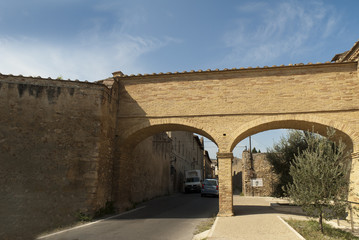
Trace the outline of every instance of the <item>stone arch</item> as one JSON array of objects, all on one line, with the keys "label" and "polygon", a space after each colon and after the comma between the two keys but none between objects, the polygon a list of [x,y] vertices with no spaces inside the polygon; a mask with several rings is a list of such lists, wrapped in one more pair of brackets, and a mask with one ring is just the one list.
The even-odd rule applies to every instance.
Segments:
[{"label": "stone arch", "polygon": [[114,168],[112,190],[112,198],[117,208],[121,211],[131,206],[132,199],[130,186],[131,178],[132,177],[128,174],[133,171],[134,162],[132,158],[132,153],[135,147],[141,142],[147,138],[161,132],[170,131],[184,131],[193,132],[204,136],[216,143],[216,142],[213,136],[214,131],[209,128],[204,129],[203,124],[185,119],[161,119],[153,119],[149,120],[147,119],[134,125],[126,130],[121,132],[117,141],[118,147],[116,151],[116,156],[113,164]]},{"label": "stone arch", "polygon": [[354,152],[358,151],[358,146],[357,146],[359,138],[358,134],[354,131],[346,124],[344,123],[315,116],[303,115],[284,115],[282,116],[276,116],[260,117],[255,120],[243,125],[238,129],[234,133],[234,138],[230,140],[232,143],[229,151],[233,151],[234,147],[241,141],[247,137],[254,134],[264,131],[278,129],[290,129],[307,130],[311,130],[314,126],[314,131],[324,136],[326,135],[326,127],[333,127],[337,132],[337,137],[342,139],[345,143],[349,149],[350,149]]},{"label": "stone arch", "polygon": [[202,135],[217,144],[217,142],[213,136],[214,136],[215,131],[209,127],[204,128],[202,124],[192,121],[185,119],[153,119],[136,125],[123,132],[121,135],[121,141],[120,145],[127,149],[132,148],[145,139],[157,133],[168,131],[186,131],[191,132]]}]

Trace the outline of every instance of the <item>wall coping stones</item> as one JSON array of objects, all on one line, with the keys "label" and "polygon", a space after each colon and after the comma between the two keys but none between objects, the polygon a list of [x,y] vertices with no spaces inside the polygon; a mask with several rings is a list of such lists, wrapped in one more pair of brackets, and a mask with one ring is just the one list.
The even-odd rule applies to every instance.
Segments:
[{"label": "wall coping stones", "polygon": [[0,81],[4,83],[23,84],[34,84],[40,86],[49,86],[64,87],[85,88],[87,89],[92,88],[102,88],[109,89],[106,85],[101,82],[92,82],[76,80],[72,80],[68,79],[68,80],[61,79],[43,78],[39,76],[37,77],[18,75],[18,76],[10,74],[6,75],[7,74],[1,74],[0,72]]},{"label": "wall coping stones", "polygon": [[232,69],[225,68],[221,70],[217,69],[198,70],[194,70],[178,72],[172,72],[162,73],[164,72],[157,73],[147,74],[149,73],[141,74],[136,74],[138,75],[132,74],[128,75],[124,74],[120,71],[114,72],[113,75],[114,78],[123,80],[130,79],[138,77],[159,76],[168,75],[174,75],[193,74],[197,74],[220,73],[232,72],[249,71],[268,71],[273,69],[288,68],[286,69],[293,68],[313,67],[324,66],[336,66],[346,64],[358,64],[358,61],[346,62],[330,62],[328,61],[323,63],[319,62],[315,63],[310,62],[306,64],[302,63],[283,65],[278,66],[274,65],[270,67],[268,66],[259,67],[259,66],[255,67],[251,67],[243,68],[245,67],[235,68],[230,68]]}]

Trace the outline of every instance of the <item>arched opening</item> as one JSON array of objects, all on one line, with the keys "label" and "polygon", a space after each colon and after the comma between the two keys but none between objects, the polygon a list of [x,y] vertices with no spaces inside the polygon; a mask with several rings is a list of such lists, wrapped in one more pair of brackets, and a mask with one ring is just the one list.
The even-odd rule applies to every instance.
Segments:
[{"label": "arched opening", "polygon": [[[256,168],[260,168],[265,174],[268,178],[266,182],[273,183],[274,180],[272,172],[269,165],[268,166],[267,161],[263,161],[266,155],[267,149],[273,147],[273,144],[279,142],[282,137],[288,133],[288,129],[277,129],[273,130],[270,130],[257,133],[246,138],[242,140],[236,145],[232,151],[233,152],[232,169],[232,177],[233,195],[246,195],[245,188],[245,182],[244,178],[245,168],[251,168],[253,163],[250,160],[251,156],[252,158],[261,159],[255,162],[261,165]],[[271,186],[274,184],[270,184]]]},{"label": "arched opening", "polygon": [[[231,149],[234,153],[234,159],[232,165],[233,193],[251,197],[255,196],[264,197],[273,196],[275,192],[275,187],[279,180],[279,176],[275,172],[269,161],[267,161],[266,149],[263,149],[263,147],[273,147],[274,142],[278,143],[280,139],[280,135],[287,135],[289,129],[308,131],[313,131],[325,137],[327,136],[327,128],[332,127],[336,130],[335,141],[340,139],[345,143],[347,152],[352,153],[354,145],[353,141],[353,137],[348,134],[344,128],[341,128],[337,125],[326,125],[322,123],[299,120],[284,120],[282,121],[275,121],[265,122],[248,128],[239,133],[233,142]],[[234,209],[234,215],[238,210],[239,201],[238,197],[235,196],[233,200]],[[273,135],[272,141],[272,146],[268,142],[268,135]],[[242,149],[240,156],[236,150],[237,149]],[[236,173],[238,174],[240,171],[241,178],[236,177]],[[250,144],[249,137],[251,137],[251,142]],[[254,148],[257,150],[253,153]],[[267,139],[263,139],[264,135]],[[239,186],[240,184],[240,190],[238,190]]]},{"label": "arched opening", "polygon": [[[137,126],[132,129],[128,130],[126,135],[117,141],[118,149],[116,155],[114,169],[113,197],[117,207],[122,211],[132,207],[136,204],[159,196],[185,192],[186,186],[186,171],[191,170],[200,170],[200,179],[214,178],[214,170],[209,155],[204,146],[209,142],[215,144],[214,139],[211,134],[204,130],[199,128],[178,123],[169,123],[163,124],[159,123],[152,125],[143,127]],[[209,201],[216,201],[215,208],[218,208],[218,200],[213,199]],[[201,190],[199,186],[189,190]],[[201,195],[197,194],[196,198]]]},{"label": "arched opening", "polygon": [[352,139],[349,134],[344,131],[347,129],[342,129],[337,126],[333,124],[325,124],[312,121],[298,120],[284,120],[280,121],[272,121],[266,122],[253,126],[249,126],[245,129],[242,130],[234,140],[231,146],[231,152],[239,142],[248,137],[255,134],[266,131],[270,130],[281,129],[294,129],[306,131],[311,131],[313,130],[322,136],[326,136],[327,128],[332,126],[336,131],[336,138],[341,139],[346,145],[349,150],[353,150],[353,143]]}]

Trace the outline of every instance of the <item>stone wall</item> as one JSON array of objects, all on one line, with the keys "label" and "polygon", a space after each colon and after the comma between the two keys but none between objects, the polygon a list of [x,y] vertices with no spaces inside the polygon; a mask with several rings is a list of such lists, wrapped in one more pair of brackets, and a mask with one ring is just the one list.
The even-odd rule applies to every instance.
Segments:
[{"label": "stone wall", "polygon": [[202,163],[204,159],[203,152],[203,144],[198,137],[189,132],[167,132],[159,133],[147,138],[139,143],[133,150],[130,158],[131,164],[131,171],[128,175],[128,184],[130,187],[130,200],[131,204],[142,202],[155,197],[183,191],[183,184],[185,171],[191,169],[203,169]]},{"label": "stone wall", "polygon": [[146,139],[136,146],[132,154],[132,160],[134,163],[131,175],[131,198],[132,203],[137,203],[159,196],[169,194],[174,191],[170,173],[170,161],[172,146],[172,142],[166,133],[160,133]]},{"label": "stone wall", "polygon": [[242,166],[243,168],[242,159],[235,157],[234,157],[232,161],[232,178],[233,190],[234,194],[240,194],[242,191]]},{"label": "stone wall", "polygon": [[[69,224],[76,219],[76,214],[80,212],[87,213],[93,212],[111,198],[110,189],[112,163],[111,154],[111,140],[114,133],[114,118],[109,117],[116,107],[108,108],[114,102],[111,90],[102,85],[90,83],[46,79],[17,76],[0,75],[0,200],[1,208],[0,229],[0,239],[32,239],[35,235],[44,230]],[[109,119],[103,122],[103,118]]]},{"label": "stone wall", "polygon": [[[277,175],[273,172],[271,164],[267,161],[265,153],[252,153],[253,159],[253,170],[251,170],[251,166],[252,166],[250,158],[250,154],[247,150],[242,153],[242,168],[243,188],[243,192],[245,196],[272,196],[273,192],[274,192],[274,188],[278,179]],[[263,185],[262,187],[255,187],[251,186],[251,179],[262,179]]]}]

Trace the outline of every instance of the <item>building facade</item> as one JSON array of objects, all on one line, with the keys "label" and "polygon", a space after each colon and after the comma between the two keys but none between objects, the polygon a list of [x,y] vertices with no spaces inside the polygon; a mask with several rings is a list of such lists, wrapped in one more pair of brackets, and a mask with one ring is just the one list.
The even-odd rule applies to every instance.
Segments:
[{"label": "building facade", "polygon": [[190,132],[178,131],[167,132],[167,133],[172,142],[171,161],[171,172],[173,188],[174,192],[184,192],[185,171],[188,170],[195,170],[193,169],[203,170],[204,152],[203,138],[200,139],[198,136]]},{"label": "building facade", "polygon": [[208,151],[204,150],[203,167],[202,165],[203,173],[203,179],[210,178],[214,178],[214,167],[212,165],[212,160],[210,158]]}]

